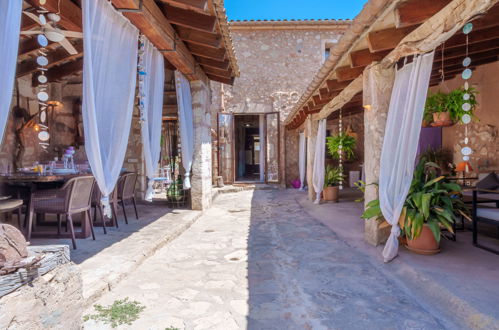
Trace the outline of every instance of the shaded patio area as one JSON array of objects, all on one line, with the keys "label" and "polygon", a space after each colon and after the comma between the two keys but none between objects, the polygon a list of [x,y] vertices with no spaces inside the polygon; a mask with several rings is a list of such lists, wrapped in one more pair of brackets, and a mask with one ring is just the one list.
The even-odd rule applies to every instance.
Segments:
[{"label": "shaded patio area", "polygon": [[[374,247],[364,241],[364,220],[360,218],[363,211],[363,204],[354,201],[362,196],[353,189],[346,189],[342,193],[340,203],[328,203],[317,206],[308,200],[306,194],[295,192],[289,192],[308,214],[320,221],[337,234],[353,248],[361,251],[370,256],[374,267],[395,277],[398,282],[407,288],[420,302],[429,303],[440,313],[451,319],[455,319],[472,328],[486,328],[498,326],[499,313],[497,309],[497,302],[499,295],[499,259],[496,255],[473,246],[472,241],[471,223],[465,220],[465,230],[458,230],[456,242],[441,237],[441,252],[433,256],[417,255],[402,247],[399,251],[399,256],[392,262],[384,265],[382,255],[383,246]],[[484,243],[494,247],[499,247],[499,241],[495,237],[496,231],[494,226],[484,227],[480,233],[480,238]]]}]

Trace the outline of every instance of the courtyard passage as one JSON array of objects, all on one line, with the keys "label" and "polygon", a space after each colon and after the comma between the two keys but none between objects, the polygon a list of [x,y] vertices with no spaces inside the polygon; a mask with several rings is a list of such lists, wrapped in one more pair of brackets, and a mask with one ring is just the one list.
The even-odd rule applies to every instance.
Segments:
[{"label": "courtyard passage", "polygon": [[[311,216],[298,202],[299,193],[293,191],[271,190],[257,190],[220,195],[212,208],[186,231],[172,242],[159,250],[108,293],[101,297],[97,303],[108,306],[118,299],[128,298],[142,303],[146,308],[132,325],[119,327],[125,329],[163,329],[167,328],[190,329],[392,329],[459,329],[465,327],[453,323],[413,296],[410,291],[388,271],[384,270],[384,265],[343,240],[333,231]],[[103,324],[87,320],[84,329],[104,329]],[[85,314],[94,312],[91,307]]]}]

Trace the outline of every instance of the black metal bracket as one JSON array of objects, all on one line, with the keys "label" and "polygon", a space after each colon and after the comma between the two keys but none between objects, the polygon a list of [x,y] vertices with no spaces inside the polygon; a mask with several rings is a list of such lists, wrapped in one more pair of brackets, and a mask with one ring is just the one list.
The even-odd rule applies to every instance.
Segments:
[{"label": "black metal bracket", "polygon": [[132,8],[125,8],[115,9],[119,12],[120,12],[139,13],[143,11],[143,0],[139,0],[139,7],[138,9]]}]

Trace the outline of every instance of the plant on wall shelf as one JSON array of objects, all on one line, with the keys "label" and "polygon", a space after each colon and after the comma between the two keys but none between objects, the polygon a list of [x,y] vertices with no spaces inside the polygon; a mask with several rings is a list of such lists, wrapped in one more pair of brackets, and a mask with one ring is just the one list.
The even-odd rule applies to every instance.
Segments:
[{"label": "plant on wall shelf", "polygon": [[355,154],[354,152],[356,147],[356,139],[353,137],[344,133],[328,137],[326,138],[327,142],[326,142],[329,154],[335,159],[339,159],[340,151],[341,150],[343,151],[342,155],[343,155],[344,160],[349,160],[354,158]]}]

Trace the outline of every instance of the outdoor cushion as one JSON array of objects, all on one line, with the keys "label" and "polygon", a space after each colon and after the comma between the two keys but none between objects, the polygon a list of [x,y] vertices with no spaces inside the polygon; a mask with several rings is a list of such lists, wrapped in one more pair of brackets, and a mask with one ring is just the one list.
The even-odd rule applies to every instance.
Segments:
[{"label": "outdoor cushion", "polygon": [[496,174],[497,173],[492,172],[485,177],[476,184],[477,189],[493,190],[497,190],[499,187],[499,179]]},{"label": "outdoor cushion", "polygon": [[483,218],[491,220],[495,220],[495,221],[499,222],[499,209],[497,208],[490,208],[484,207],[481,207],[477,208],[477,217]]}]

